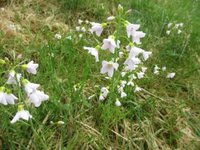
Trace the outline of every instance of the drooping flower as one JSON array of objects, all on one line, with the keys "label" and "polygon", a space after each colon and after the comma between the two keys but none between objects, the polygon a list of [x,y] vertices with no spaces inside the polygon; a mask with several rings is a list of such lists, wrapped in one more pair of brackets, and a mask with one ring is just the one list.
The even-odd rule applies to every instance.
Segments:
[{"label": "drooping flower", "polygon": [[111,21],[115,19],[115,17],[113,16],[111,16],[107,18],[107,21]]},{"label": "drooping flower", "polygon": [[18,107],[18,111],[11,121],[12,124],[15,123],[21,119],[28,121],[28,120],[32,118],[32,115],[28,112],[30,111],[24,110],[23,105],[19,105]]},{"label": "drooping flower", "polygon": [[121,93],[121,98],[123,98],[127,96],[127,95],[123,90]]},{"label": "drooping flower", "polygon": [[78,19],[78,24],[82,24],[84,22],[80,19]]},{"label": "drooping flower", "polygon": [[88,47],[84,47],[85,50],[88,50],[88,54],[89,53],[94,56],[95,56],[96,60],[97,63],[99,60],[98,50],[96,48]]},{"label": "drooping flower", "polygon": [[129,58],[137,57],[138,55],[143,53],[146,52],[142,49],[135,46],[132,46],[129,54]]},{"label": "drooping flower", "polygon": [[166,66],[162,67],[162,71],[166,71],[166,67],[164,67]]},{"label": "drooping flower", "polygon": [[2,91],[0,91],[0,103],[4,105],[7,105],[6,95],[7,94]]},{"label": "drooping flower", "polygon": [[180,30],[179,29],[177,33],[180,34],[183,32]]},{"label": "drooping flower", "polygon": [[131,37],[129,36],[134,36],[134,35],[136,31],[137,30],[141,27],[140,26],[139,24],[132,24],[128,22],[127,27],[126,25],[127,35],[129,39]]},{"label": "drooping flower", "polygon": [[168,35],[172,32],[169,30],[167,30],[166,33]]},{"label": "drooping flower", "polygon": [[34,92],[39,88],[40,84],[38,84],[32,83],[25,79],[23,80],[22,81],[22,82],[24,86],[25,91],[27,94],[28,95],[29,95]]},{"label": "drooping flower", "polygon": [[143,90],[141,89],[143,88],[141,88],[137,86],[136,86],[134,90],[135,93]]},{"label": "drooping flower", "polygon": [[121,107],[121,102],[118,100],[120,99],[116,99],[115,105],[119,107],[120,105]]},{"label": "drooping flower", "polygon": [[172,72],[173,73],[169,73],[166,78],[167,78],[171,79],[174,78],[176,73]]},{"label": "drooping flower", "polygon": [[12,105],[16,103],[14,102],[18,99],[14,94],[10,93],[6,93],[5,98],[6,96],[6,100],[8,104],[12,104]]},{"label": "drooping flower", "polygon": [[145,73],[143,72],[138,72],[137,75],[138,79],[142,79],[143,78]]},{"label": "drooping flower", "polygon": [[[20,86],[20,84],[21,74],[18,74],[17,72],[17,75],[13,69],[11,72],[10,70],[9,76],[7,82],[7,84],[15,84],[19,83]],[[15,76],[16,74],[16,78]]]},{"label": "drooping flower", "polygon": [[172,23],[168,23],[167,27],[168,25],[168,29],[169,28],[174,24]]},{"label": "drooping flower", "polygon": [[144,51],[142,54],[145,61],[149,58],[152,53],[153,52],[148,51]]},{"label": "drooping flower", "polygon": [[107,49],[112,53],[114,53],[115,49],[117,46],[116,42],[115,41],[111,35],[109,38],[103,40],[103,44],[101,48],[104,50],[108,50]]},{"label": "drooping flower", "polygon": [[35,61],[31,61],[27,64],[22,65],[22,69],[23,67],[26,71],[27,70],[28,73],[35,74],[37,73],[37,69],[39,65],[36,63],[33,62]]},{"label": "drooping flower", "polygon": [[92,22],[91,24],[92,24],[91,30],[90,28],[91,33],[95,32],[98,37],[102,34],[103,30],[103,25],[99,23]]},{"label": "drooping flower", "polygon": [[137,44],[141,44],[140,40],[141,38],[145,37],[146,34],[144,32],[140,31],[136,31],[133,35],[132,37],[132,41]]},{"label": "drooping flower", "polygon": [[104,100],[107,98],[109,92],[108,88],[104,87],[102,87],[101,90],[100,97],[99,95],[99,100],[103,101]]},{"label": "drooping flower", "polygon": [[142,67],[142,72],[144,72],[145,73],[147,69],[147,67]]},{"label": "drooping flower", "polygon": [[39,107],[43,101],[45,101],[49,99],[49,96],[42,91],[37,90],[33,92],[29,95],[29,98],[30,102],[34,104],[36,106],[34,107]]},{"label": "drooping flower", "polygon": [[132,58],[125,59],[127,60],[123,63],[126,65],[125,69],[128,70],[130,70],[131,71],[136,69],[141,62],[141,60],[140,59],[136,57],[132,57]]},{"label": "drooping flower", "polygon": [[105,61],[102,62],[102,67],[100,72],[102,73],[100,74],[103,74],[107,73],[109,77],[112,77],[114,73],[114,70],[117,70],[119,66],[119,64],[117,63],[112,62],[110,61],[111,62]]},{"label": "drooping flower", "polygon": [[154,74],[157,75],[159,74],[159,70],[160,68],[156,65],[155,64],[154,70]]},{"label": "drooping flower", "polygon": [[62,38],[61,34],[57,33],[56,35],[55,33],[55,38],[57,39],[61,39]]}]

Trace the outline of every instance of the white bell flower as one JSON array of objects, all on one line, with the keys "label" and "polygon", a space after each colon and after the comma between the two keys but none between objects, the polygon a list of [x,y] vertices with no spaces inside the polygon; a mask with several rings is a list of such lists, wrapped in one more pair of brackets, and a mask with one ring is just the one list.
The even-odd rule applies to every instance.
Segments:
[{"label": "white bell flower", "polygon": [[142,88],[141,88],[137,86],[136,86],[134,90],[135,93],[138,92],[142,91]]},{"label": "white bell flower", "polygon": [[114,39],[110,36],[109,38],[103,40],[103,44],[101,48],[104,50],[108,50],[107,49],[112,53],[114,53],[115,49],[117,46],[117,45]]},{"label": "white bell flower", "polygon": [[49,99],[49,96],[42,91],[37,90],[35,91],[29,95],[29,98],[30,102],[34,104],[36,106],[34,107],[39,107],[43,101],[45,101]]},{"label": "white bell flower", "polygon": [[117,63],[105,61],[102,62],[102,67],[100,72],[102,73],[100,74],[104,74],[107,73],[109,77],[112,77],[114,73],[114,70],[117,70],[119,66],[119,64]]},{"label": "white bell flower", "polygon": [[5,98],[6,96],[6,100],[8,104],[12,104],[12,105],[16,103],[14,102],[18,99],[14,94],[10,93],[8,93],[10,94],[6,93]]},{"label": "white bell flower", "polygon": [[129,54],[129,58],[136,57],[140,54],[141,54],[146,51],[144,51],[144,50],[135,46],[133,46],[133,48],[132,46]]},{"label": "white bell flower", "polygon": [[[17,72],[17,75],[13,69],[11,72],[10,70],[9,76],[7,82],[7,84],[15,84],[19,83],[20,86],[20,84],[21,74],[18,74]],[[16,74],[16,78],[15,76]]]},{"label": "white bell flower", "polygon": [[21,119],[28,121],[28,120],[32,118],[32,115],[28,112],[30,111],[24,110],[24,109],[22,105],[19,105],[18,107],[18,111],[11,121],[12,124],[15,123]]},{"label": "white bell flower", "polygon": [[167,30],[166,33],[168,35],[172,32],[169,30]]},{"label": "white bell flower", "polygon": [[124,91],[122,92],[121,93],[121,98],[123,98],[127,96],[127,95]]},{"label": "white bell flower", "polygon": [[175,77],[176,73],[172,72],[173,73],[169,73],[166,78],[167,78],[171,79]]},{"label": "white bell flower", "polygon": [[160,68],[156,65],[155,64],[154,70],[154,74],[157,75],[159,74],[159,70]]},{"label": "white bell flower", "polygon": [[139,58],[135,57],[131,58],[125,59],[127,60],[123,63],[127,65],[125,68],[126,70],[130,70],[131,71],[136,69],[141,62],[141,60]]},{"label": "white bell flower", "polygon": [[23,67],[26,71],[27,70],[28,73],[35,74],[37,73],[37,69],[39,65],[36,63],[33,62],[35,61],[31,61],[27,64],[22,65],[22,69]]},{"label": "white bell flower", "polygon": [[148,51],[144,51],[143,54],[142,54],[145,61],[149,58],[152,53],[153,52]]},{"label": "white bell flower", "polygon": [[57,39],[61,39],[62,38],[61,34],[57,33],[57,35],[56,33],[54,37]]},{"label": "white bell flower", "polygon": [[92,22],[91,24],[92,24],[91,30],[90,28],[91,33],[95,32],[98,37],[102,34],[103,30],[103,25],[99,23]]},{"label": "white bell flower", "polygon": [[24,86],[25,91],[27,94],[28,95],[29,95],[37,90],[40,86],[40,84],[38,84],[32,83],[25,79],[23,80],[22,81],[22,82]]},{"label": "white bell flower", "polygon": [[147,69],[147,67],[142,67],[142,72],[144,72],[145,73]]},{"label": "white bell flower", "polygon": [[96,62],[100,61],[99,60],[98,50],[96,48],[88,47],[84,47],[85,50],[88,50],[88,53],[94,56],[95,56]]},{"label": "white bell flower", "polygon": [[138,79],[142,79],[144,77],[145,73],[143,72],[138,72],[137,75]]},{"label": "white bell flower", "polygon": [[7,105],[8,104],[6,98],[6,93],[5,93],[2,91],[0,91],[0,103],[4,105]]},{"label": "white bell flower", "polygon": [[99,95],[99,100],[103,101],[104,100],[107,98],[109,92],[108,88],[104,87],[102,87],[101,90],[100,97]]},{"label": "white bell flower", "polygon": [[117,99],[116,100],[115,105],[119,107],[121,106],[121,102]]},{"label": "white bell flower", "polygon": [[127,34],[128,38],[130,38],[130,36],[134,36],[134,35],[136,31],[137,30],[141,27],[140,26],[139,24],[132,24],[128,22],[128,25],[126,26]]},{"label": "white bell flower", "polygon": [[141,44],[140,39],[144,37],[145,37],[146,34],[144,32],[140,31],[136,31],[132,37],[132,41],[137,44]]},{"label": "white bell flower", "polygon": [[107,21],[111,21],[115,19],[115,17],[113,16],[109,16],[107,19]]}]

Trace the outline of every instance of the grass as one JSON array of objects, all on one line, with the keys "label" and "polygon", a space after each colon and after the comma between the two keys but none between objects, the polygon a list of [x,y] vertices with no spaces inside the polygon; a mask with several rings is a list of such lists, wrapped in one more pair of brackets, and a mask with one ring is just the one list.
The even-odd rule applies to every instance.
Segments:
[{"label": "grass", "polygon": [[[117,149],[199,149],[200,135],[199,123],[200,113],[199,109],[200,103],[199,101],[200,71],[199,65],[200,61],[199,38],[200,34],[199,25],[200,20],[199,15],[200,2],[197,0],[141,0],[130,1],[120,0],[112,0],[108,2],[104,0],[87,1],[89,0],[68,0],[48,1],[39,0],[35,1],[11,1],[5,5],[5,12],[0,13],[2,19],[0,22],[0,54],[1,58],[7,57],[13,59],[13,51],[17,54],[22,53],[24,58],[33,59],[40,64],[38,75],[30,78],[31,82],[40,83],[44,89],[50,96],[50,100],[44,103],[38,108],[31,108],[30,112],[35,117],[30,122],[20,122],[16,124],[10,124],[10,120],[16,111],[14,106],[6,107],[0,104],[0,117],[2,118],[0,122],[0,149]],[[99,92],[94,88],[97,83],[102,83],[98,76],[99,70],[98,65],[93,63],[94,61],[82,48],[85,44],[85,40],[80,40],[74,35],[74,42],[65,38],[58,40],[54,38],[55,33],[61,33],[63,37],[66,37],[77,24],[77,19],[86,19],[100,22],[108,16],[115,14],[117,6],[120,2],[127,9],[133,9],[132,13],[128,16],[129,22],[140,23],[143,31],[147,33],[147,37],[143,41],[143,48],[153,52],[153,56],[147,66],[152,69],[154,64],[161,66],[166,65],[168,69],[177,73],[176,78],[170,81],[160,76],[159,77],[150,75],[140,83],[147,91],[137,95],[128,97],[126,101],[122,101],[123,106],[119,108],[115,106],[112,100],[100,103],[97,96],[88,101],[88,97],[93,93]],[[183,33],[179,35],[175,34],[166,35],[166,25],[170,22],[184,22]],[[12,32],[6,29],[6,24],[13,23],[19,25],[21,29],[16,32]],[[60,120],[65,121],[64,125],[50,124],[51,121],[55,122]],[[75,85],[79,90],[73,89]],[[3,85],[3,78],[1,82]]]}]

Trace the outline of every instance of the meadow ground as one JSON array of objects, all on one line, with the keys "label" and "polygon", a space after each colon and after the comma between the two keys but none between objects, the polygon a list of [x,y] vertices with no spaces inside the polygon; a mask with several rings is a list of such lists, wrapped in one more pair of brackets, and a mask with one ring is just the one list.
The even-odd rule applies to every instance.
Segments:
[{"label": "meadow ground", "polygon": [[[200,149],[200,77],[200,5],[200,0],[93,0],[51,0],[47,1],[43,0],[10,0],[8,1],[0,1],[0,55],[2,59],[6,57],[14,61],[17,54],[22,54],[22,59],[27,60],[33,60],[39,64],[38,74],[36,76],[28,77],[33,82],[41,84],[45,91],[50,97],[49,101],[44,103],[38,108],[31,107],[29,110],[33,116],[33,119],[29,121],[21,121],[11,125],[10,121],[16,112],[16,106],[6,106],[0,105],[0,149],[46,149],[120,149],[161,149],[165,150],[172,149],[179,149],[196,150]],[[162,76],[149,75],[140,81],[140,85],[147,91],[136,94],[132,93],[133,97],[122,100],[122,106],[117,108],[114,104],[115,100],[110,99],[100,103],[97,95],[92,99],[88,101],[88,97],[95,93],[100,92],[96,90],[95,85],[106,83],[99,78],[100,65],[96,65],[93,58],[82,48],[86,44],[84,37],[80,38],[73,33],[72,40],[65,38],[72,34],[78,23],[78,19],[100,22],[106,21],[107,16],[116,14],[118,4],[122,4],[125,9],[133,9],[127,18],[131,22],[141,24],[141,29],[146,33],[146,37],[142,41],[142,48],[154,52],[147,64],[150,73],[156,63],[159,66],[166,66],[168,70],[176,72],[176,76],[173,80],[169,80]],[[178,34],[175,30],[166,35],[167,27],[169,22],[178,23],[183,23],[182,33]],[[54,37],[58,32],[63,37],[59,40]],[[17,29],[13,30],[8,27],[11,23],[15,25]],[[61,125],[51,122],[63,121],[65,123]],[[5,79],[2,77],[0,81],[2,85]],[[111,97],[116,93],[111,93]]]}]

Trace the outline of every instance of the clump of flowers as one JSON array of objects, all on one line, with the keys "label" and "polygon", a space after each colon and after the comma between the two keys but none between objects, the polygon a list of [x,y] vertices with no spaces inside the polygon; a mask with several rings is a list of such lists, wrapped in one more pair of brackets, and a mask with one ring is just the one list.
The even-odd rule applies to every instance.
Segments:
[{"label": "clump of flowers", "polygon": [[[142,49],[142,39],[147,34],[140,30],[141,25],[132,23],[124,19],[124,18],[131,10],[125,11],[121,5],[118,6],[118,12],[116,16],[112,16],[108,17],[106,22],[100,23],[94,22],[86,23],[85,21],[79,20],[79,24],[80,26],[76,27],[76,31],[83,32],[82,28],[84,28],[84,32],[89,35],[88,41],[88,45],[86,45],[82,48],[94,57],[97,63],[101,66],[100,70],[101,77],[102,77],[108,80],[103,85],[97,86],[100,87],[99,100],[103,101],[107,99],[112,92],[115,96],[115,106],[122,106],[121,100],[127,97],[131,90],[133,93],[138,92],[143,90],[138,84],[138,80],[145,78],[148,67],[145,67],[145,62],[149,59],[153,52]],[[154,74],[159,74],[159,69],[160,69],[157,65],[154,69]],[[168,75],[167,78],[172,78],[176,75],[174,73]]]},{"label": "clump of flowers", "polygon": [[[11,121],[11,123],[14,123],[21,119],[28,121],[28,120],[32,118],[32,116],[27,109],[26,111],[25,108],[29,108],[32,105],[36,107],[39,107],[43,101],[49,100],[49,96],[42,91],[40,89],[40,84],[32,83],[26,78],[29,74],[37,75],[37,69],[39,65],[33,61],[27,62],[29,63],[21,62],[20,63],[20,59],[16,59],[15,63],[14,63],[7,58],[4,59],[0,59],[0,64],[1,70],[3,74],[3,78],[1,79],[0,96],[0,104],[4,105],[8,107],[7,105],[11,105],[16,106],[18,111],[17,112]],[[4,84],[1,83],[4,82]]]},{"label": "clump of flowers", "polygon": [[181,23],[173,23],[171,22],[167,24],[167,29],[166,34],[169,35],[173,32],[178,33],[176,34],[181,34],[182,32],[182,30],[184,25],[181,21]]}]

